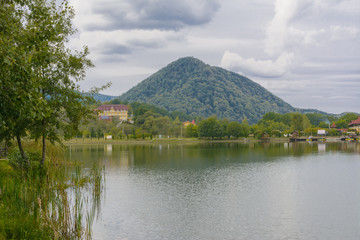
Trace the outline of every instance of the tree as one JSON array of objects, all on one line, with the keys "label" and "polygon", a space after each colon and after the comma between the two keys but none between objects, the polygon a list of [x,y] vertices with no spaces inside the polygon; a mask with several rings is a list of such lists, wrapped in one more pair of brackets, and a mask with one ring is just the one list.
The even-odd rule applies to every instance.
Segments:
[{"label": "tree", "polygon": [[329,128],[330,124],[329,122],[320,122],[318,126],[321,128]]},{"label": "tree", "polygon": [[229,137],[229,133],[227,131],[227,127],[229,123],[229,120],[225,118],[218,121],[219,122],[221,131],[219,137],[222,137],[220,138],[227,136]]},{"label": "tree", "polygon": [[304,122],[303,123],[303,118],[302,114],[298,113],[294,113],[292,114],[291,123],[291,127],[293,131],[295,131],[299,132],[304,130],[303,124]]},{"label": "tree", "polygon": [[87,105],[92,98],[83,96],[76,83],[84,78],[86,69],[93,66],[91,61],[87,59],[88,51],[86,46],[82,52],[72,52],[65,45],[71,35],[75,33],[71,21],[74,16],[73,10],[66,1],[44,0],[26,1],[10,2],[1,1],[1,4],[6,14],[2,10],[0,17],[2,22],[10,22],[1,26],[1,42],[5,41],[0,50],[2,58],[0,62],[1,72],[1,102],[5,103],[1,107],[1,119],[10,135],[17,138],[20,151],[24,159],[26,159],[21,143],[21,139],[28,131],[34,139],[42,138],[43,152],[41,164],[44,163],[46,152],[46,138],[52,142],[61,141],[60,134],[67,138],[74,136],[77,132],[81,119],[93,113]]},{"label": "tree", "polygon": [[221,137],[222,129],[222,127],[219,122],[215,116],[213,116],[201,121],[199,124],[198,130],[199,134],[199,137],[210,137],[213,139],[216,137]]},{"label": "tree", "polygon": [[101,138],[104,137],[104,133],[102,129],[99,127],[98,127],[96,131],[96,135],[99,140]]},{"label": "tree", "polygon": [[345,119],[341,119],[335,122],[337,128],[340,129],[345,129],[349,127],[349,126]]},{"label": "tree", "polygon": [[354,113],[348,113],[346,114],[340,118],[340,120],[344,120],[348,123],[349,123],[353,120],[355,120],[360,116]]},{"label": "tree", "polygon": [[31,60],[33,55],[33,51],[29,47],[26,42],[26,37],[31,31],[24,26],[25,17],[23,14],[22,6],[19,2],[1,1],[0,4],[0,91],[0,128],[3,132],[2,137],[8,139],[16,137],[21,155],[28,162],[27,158],[22,147],[21,137],[26,135],[26,131],[33,119],[37,117],[35,110],[41,102],[39,99],[39,93],[36,92],[36,84],[32,70]]},{"label": "tree", "polygon": [[95,138],[96,136],[96,132],[94,127],[91,127],[90,130],[90,136],[91,138]]},{"label": "tree", "polygon": [[309,113],[305,114],[310,121],[310,123],[314,126],[319,126],[320,122],[328,121],[328,116],[324,115],[325,114],[315,113]]},{"label": "tree", "polygon": [[246,117],[245,117],[242,122],[241,124],[242,124],[243,132],[244,136],[243,134],[244,137],[248,137],[250,130],[250,125],[249,125]]},{"label": "tree", "polygon": [[194,138],[198,137],[198,126],[193,124],[190,124],[186,127],[185,132],[186,137]]},{"label": "tree", "polygon": [[171,125],[172,135],[177,137],[181,135],[182,134],[182,130],[183,124],[179,119],[177,116],[174,121],[173,121]]},{"label": "tree", "polygon": [[237,122],[233,121],[235,122],[230,122],[227,127],[227,131],[229,135],[236,137],[234,138],[239,138],[242,134],[243,136],[243,128],[241,124]]}]

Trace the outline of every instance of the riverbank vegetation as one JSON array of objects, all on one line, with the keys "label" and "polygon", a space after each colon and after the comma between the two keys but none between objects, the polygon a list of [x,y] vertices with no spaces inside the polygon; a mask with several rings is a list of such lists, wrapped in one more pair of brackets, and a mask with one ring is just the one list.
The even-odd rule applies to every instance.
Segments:
[{"label": "riverbank vegetation", "polygon": [[86,46],[81,51],[73,51],[67,47],[68,38],[76,32],[72,25],[74,12],[67,0],[15,0],[13,1],[0,1],[0,149],[0,154],[9,158],[0,160],[0,239],[83,239],[91,236],[91,224],[96,212],[97,207],[91,207],[89,212],[85,214],[84,209],[90,205],[90,199],[98,204],[102,186],[101,171],[95,170],[86,172],[78,166],[65,161],[64,151],[57,142],[61,144],[62,140],[74,137],[78,133],[80,122],[94,115],[90,106],[93,102],[92,98],[81,93],[77,82],[84,79],[86,70],[94,65],[87,57],[89,52]]},{"label": "riverbank vegetation", "polygon": [[48,156],[51,161],[47,160],[43,165],[40,164],[41,158],[41,151],[42,145],[38,143],[26,141],[24,144],[24,152],[27,154],[29,162],[24,161],[18,149],[14,148],[10,148],[8,160],[0,160],[0,239],[86,239],[91,237],[91,224],[98,214],[103,188],[103,175],[102,171],[95,167],[86,171],[77,164],[66,160],[65,151],[61,146],[49,145],[48,152]]}]

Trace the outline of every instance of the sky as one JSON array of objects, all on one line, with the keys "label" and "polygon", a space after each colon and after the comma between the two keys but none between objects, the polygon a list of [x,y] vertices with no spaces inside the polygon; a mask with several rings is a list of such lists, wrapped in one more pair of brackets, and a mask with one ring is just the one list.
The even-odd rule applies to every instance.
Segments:
[{"label": "sky", "polygon": [[80,83],[83,90],[111,82],[112,86],[100,93],[118,96],[170,63],[182,57],[193,56],[212,66],[217,66],[244,75],[295,107],[318,109],[329,113],[360,112],[360,0],[139,0],[70,0],[76,14],[73,24],[78,31],[69,42],[70,48],[81,50],[82,46],[87,45],[91,53],[89,57],[96,66],[88,71],[85,81]]}]

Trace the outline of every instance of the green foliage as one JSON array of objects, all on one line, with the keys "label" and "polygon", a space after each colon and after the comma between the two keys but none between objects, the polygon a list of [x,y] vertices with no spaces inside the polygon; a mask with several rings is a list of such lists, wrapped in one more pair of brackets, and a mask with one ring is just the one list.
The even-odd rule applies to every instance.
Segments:
[{"label": "green foliage", "polygon": [[209,118],[202,120],[199,124],[198,129],[199,137],[206,138],[212,138],[212,139],[216,138],[220,138],[224,136],[224,131],[223,127],[216,117],[209,117]]},{"label": "green foliage", "polygon": [[237,122],[230,122],[227,127],[227,131],[229,135],[236,137],[234,138],[239,138],[240,136],[244,136],[245,134],[243,128],[241,124]]},{"label": "green foliage", "polygon": [[310,121],[311,125],[316,126],[320,126],[318,125],[322,122],[326,122],[330,120],[329,119],[328,116],[323,114],[317,113],[309,113],[305,114]]},{"label": "green foliage", "polygon": [[328,122],[320,122],[318,125],[318,127],[323,128],[329,128],[330,123]]},{"label": "green foliage", "polygon": [[[144,123],[145,118],[151,115],[155,117],[166,116],[173,120],[177,118],[182,122],[187,121],[194,119],[194,117],[186,114],[184,112],[176,111],[170,112],[163,108],[148,104],[144,103],[135,102],[128,104],[129,108],[129,111],[134,114],[134,118],[136,125],[140,125]],[[115,99],[115,100],[111,101],[112,104],[117,100],[120,104],[124,104],[129,102],[127,101],[120,101],[119,99]]]},{"label": "green foliage", "polygon": [[299,133],[305,129],[309,127],[311,127],[310,121],[307,119],[306,115],[299,113],[292,113],[291,118],[291,127],[292,131],[295,131]]},{"label": "green foliage", "polygon": [[349,127],[348,123],[345,119],[341,119],[335,122],[337,128],[340,129],[347,129]]},{"label": "green foliage", "polygon": [[[102,172],[98,169],[94,168],[88,173],[83,172],[76,163],[65,161],[64,149],[62,149],[58,146],[49,148],[49,153],[53,161],[49,162],[42,166],[36,164],[41,158],[39,147],[41,145],[33,144],[29,148],[25,147],[25,151],[29,154],[29,158],[33,160],[28,168],[23,168],[20,164],[10,165],[3,161],[1,162],[0,173],[0,190],[1,194],[0,203],[0,239],[78,239],[91,238],[91,224],[99,209],[103,186]],[[18,151],[14,151],[11,159],[16,161],[22,158]],[[72,195],[72,199],[68,198]]]},{"label": "green foliage", "polygon": [[245,117],[242,122],[243,133],[244,135],[242,136],[247,137],[248,137],[250,129],[250,127],[248,123],[247,118]]},{"label": "green foliage", "polygon": [[23,157],[18,149],[14,150],[9,154],[9,163],[16,167],[21,168],[26,167],[24,168],[29,167],[28,165],[28,161],[29,159],[30,164],[34,164],[34,162],[38,162],[39,163],[41,159],[41,153],[39,150],[33,149],[27,149],[25,152],[28,159],[25,159]]},{"label": "green foliage", "polygon": [[[86,46],[82,51],[73,52],[65,46],[69,38],[75,31],[72,26],[72,20],[75,12],[66,0],[59,1],[51,0],[39,0],[37,1],[2,1],[0,11],[0,122],[1,138],[7,137],[9,139],[16,136],[21,154],[25,160],[26,156],[21,146],[21,137],[28,135],[35,139],[41,138],[48,139],[52,142],[61,141],[60,137],[69,138],[77,133],[81,119],[90,115],[92,112],[88,105],[92,99],[83,95],[80,91],[76,82],[84,79],[86,70],[93,65],[87,57],[89,52]],[[45,157],[45,145],[43,151],[42,164]]]},{"label": "green foliage", "polygon": [[340,118],[339,120],[345,120],[345,122],[350,123],[352,120],[356,120],[359,116],[358,114],[352,113],[348,113],[343,116],[341,117]]},{"label": "green foliage", "polygon": [[190,124],[187,126],[185,132],[186,130],[185,136],[189,138],[197,138],[198,136],[198,126],[196,125]]},{"label": "green foliage", "polygon": [[[208,117],[214,115],[220,118],[227,118],[232,121],[236,121],[240,122],[246,117],[250,123],[255,123],[266,113],[270,111],[281,113],[291,112],[296,111],[291,106],[269,92],[258,84],[243,76],[217,67],[212,67],[194,58],[188,57],[175,61],[151,76],[127,92],[120,96],[120,100],[135,101],[152,104],[165,108],[169,111],[182,112],[194,116],[199,116]],[[134,107],[134,114],[139,116]],[[179,119],[183,121],[180,115],[178,115]]]}]

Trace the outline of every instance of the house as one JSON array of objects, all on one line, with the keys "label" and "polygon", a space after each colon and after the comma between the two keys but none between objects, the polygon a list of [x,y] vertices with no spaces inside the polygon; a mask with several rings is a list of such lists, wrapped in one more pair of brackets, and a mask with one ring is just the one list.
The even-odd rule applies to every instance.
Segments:
[{"label": "house", "polygon": [[195,127],[196,125],[196,124],[194,120],[191,121],[193,122],[187,121],[183,123],[184,127],[187,127],[188,125],[193,124]]},{"label": "house", "polygon": [[357,130],[355,131],[360,132],[360,117],[357,117],[359,118],[350,122],[352,123],[349,123],[349,128],[352,129]]},{"label": "house", "polygon": [[106,140],[111,140],[112,139],[112,135],[106,134],[104,136],[105,141]]},{"label": "house", "polygon": [[348,131],[348,129],[337,129],[338,132],[342,135],[346,134]]},{"label": "house", "polygon": [[123,121],[127,121],[128,119],[128,107],[125,105],[102,105],[97,108],[98,112],[99,119],[106,119],[114,117],[118,117],[119,119]]}]

